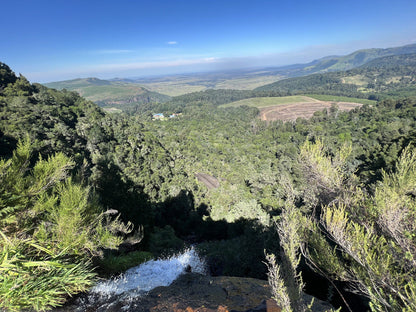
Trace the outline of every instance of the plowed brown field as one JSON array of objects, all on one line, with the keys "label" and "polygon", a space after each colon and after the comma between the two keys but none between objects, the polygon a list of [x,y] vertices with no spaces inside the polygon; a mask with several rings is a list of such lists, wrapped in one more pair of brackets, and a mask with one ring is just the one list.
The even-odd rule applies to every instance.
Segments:
[{"label": "plowed brown field", "polygon": [[303,102],[287,104],[281,104],[279,105],[260,108],[260,119],[267,121],[274,121],[278,120],[287,121],[294,121],[298,118],[303,118],[307,119],[313,116],[316,111],[320,111],[326,108],[329,109],[332,104],[336,104],[339,110],[348,111],[363,105],[358,103],[340,102],[330,102],[322,101],[311,99],[311,102]]}]

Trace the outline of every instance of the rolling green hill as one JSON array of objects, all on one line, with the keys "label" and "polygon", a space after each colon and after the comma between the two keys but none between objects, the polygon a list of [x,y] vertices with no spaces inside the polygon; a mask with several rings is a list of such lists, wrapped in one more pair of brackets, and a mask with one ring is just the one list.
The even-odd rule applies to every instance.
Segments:
[{"label": "rolling green hill", "polygon": [[416,95],[416,53],[412,54],[395,55],[382,57],[375,59],[359,67],[350,70],[315,74],[301,77],[296,77],[283,80],[257,88],[256,91],[264,91],[285,92],[293,94],[301,94],[312,93],[336,95],[373,99],[391,96],[412,96]]},{"label": "rolling green hill", "polygon": [[416,44],[399,47],[380,49],[367,49],[359,50],[344,56],[331,56],[320,59],[300,67],[288,69],[284,74],[289,77],[302,76],[314,73],[320,73],[336,71],[344,71],[359,67],[375,59],[388,56],[395,56],[416,53]]},{"label": "rolling green hill", "polygon": [[160,103],[165,102],[171,98],[166,95],[151,91],[137,84],[124,81],[109,81],[96,78],[86,78],[48,83],[44,86],[60,90],[65,89],[72,91],[75,91],[85,98],[96,103],[102,107],[111,107],[124,108],[138,104],[149,103],[155,102]]},{"label": "rolling green hill", "polygon": [[96,86],[111,85],[111,82],[106,80],[102,80],[97,78],[86,78],[82,79],[77,79],[62,81],[47,83],[44,85],[50,88],[58,89],[58,90],[62,89],[73,90],[80,88],[83,88],[89,86]]}]

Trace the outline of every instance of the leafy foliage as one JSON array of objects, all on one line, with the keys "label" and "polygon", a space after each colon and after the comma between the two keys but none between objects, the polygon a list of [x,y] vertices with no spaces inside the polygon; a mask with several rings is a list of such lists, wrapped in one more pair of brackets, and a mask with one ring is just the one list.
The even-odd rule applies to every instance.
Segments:
[{"label": "leafy foliage", "polygon": [[100,255],[103,248],[115,248],[122,242],[122,238],[116,235],[121,231],[126,233],[130,231],[129,225],[124,225],[117,220],[110,220],[94,201],[88,188],[75,184],[68,176],[69,169],[73,166],[73,162],[62,154],[56,154],[47,160],[39,159],[31,171],[29,164],[31,150],[30,140],[19,143],[12,159],[0,161],[0,174],[2,182],[0,192],[0,245],[1,249],[0,256],[0,307],[15,310],[26,308],[42,310],[48,307],[62,304],[68,296],[88,289],[92,284],[95,275],[90,265],[91,256]]},{"label": "leafy foliage", "polygon": [[[303,253],[315,269],[329,277],[348,281],[353,288],[370,299],[370,306],[373,311],[388,310],[414,311],[415,307],[414,287],[415,283],[414,242],[412,235],[415,231],[413,219],[415,203],[414,198],[408,191],[414,189],[415,166],[416,162],[415,151],[408,148],[404,150],[396,166],[396,172],[388,174],[384,172],[382,181],[378,183],[373,196],[363,193],[354,177],[349,178],[349,183],[333,183],[333,181],[345,181],[346,177],[353,174],[339,168],[345,167],[346,153],[339,150],[332,159],[324,154],[320,141],[316,144],[305,143],[301,150],[301,157],[308,183],[317,185],[316,194],[332,185],[337,188],[331,188],[333,200],[317,203],[322,209],[322,214],[312,216],[311,221],[317,225],[310,225],[302,216],[288,219],[282,212],[282,219],[288,222],[280,222],[279,233],[282,238],[291,233],[298,233],[300,228],[312,232],[301,240],[291,239],[290,244],[297,243],[297,250],[304,249]],[[292,249],[282,244],[285,254]],[[271,270],[275,267],[271,257]],[[290,263],[297,263],[292,256]],[[319,172],[322,176],[317,176],[315,172]],[[297,280],[296,275],[290,280]],[[305,155],[313,155],[306,159]],[[286,285],[289,290],[294,288]],[[318,165],[319,169],[312,169]],[[276,278],[274,272],[271,277]],[[320,184],[319,181],[328,181]]]}]

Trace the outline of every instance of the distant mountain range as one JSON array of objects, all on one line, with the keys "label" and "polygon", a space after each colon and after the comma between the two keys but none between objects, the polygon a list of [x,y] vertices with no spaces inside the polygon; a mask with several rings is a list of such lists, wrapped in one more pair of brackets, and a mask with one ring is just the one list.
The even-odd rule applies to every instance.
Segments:
[{"label": "distant mountain range", "polygon": [[348,70],[317,73],[300,77],[294,77],[278,81],[255,89],[257,91],[289,92],[293,94],[316,93],[361,97],[373,97],[374,99],[389,96],[412,96],[416,95],[416,53],[406,54],[392,55],[376,58],[358,67]]},{"label": "distant mountain range", "polygon": [[[396,83],[398,79],[404,82],[400,75],[405,73],[399,73],[393,69],[399,65],[410,67],[414,66],[414,54],[416,54],[416,44],[383,49],[376,48],[360,50],[344,56],[329,56],[304,64],[295,64],[286,66],[236,70],[221,72],[198,73],[142,78],[117,78],[109,80],[103,80],[96,78],[87,78],[48,83],[44,85],[52,88],[72,90],[104,107],[125,106],[154,102],[164,103],[174,96],[209,89],[274,90],[300,90],[304,91],[318,86],[322,89],[330,86],[337,85],[336,90],[348,90],[348,92],[380,92],[382,88],[381,84]],[[377,66],[389,71],[389,79],[377,80],[372,73]],[[321,74],[320,79],[329,80],[325,83],[319,82],[317,76],[310,78],[305,77],[312,74]],[[333,72],[347,72],[344,74],[330,74]],[[359,72],[348,72],[359,67]],[[379,84],[373,88],[373,79]],[[304,77],[297,81],[294,77]],[[408,57],[398,57],[404,55],[412,55]],[[402,83],[400,87],[408,87]],[[403,62],[408,62],[406,66]]]},{"label": "distant mountain range", "polygon": [[[290,77],[297,76],[303,76],[308,74],[335,71],[343,71],[355,68],[363,65],[373,60],[381,57],[416,53],[416,44],[399,47],[380,49],[375,48],[373,49],[367,49],[359,50],[345,56],[330,56],[319,59],[307,64],[300,65],[299,68],[290,68],[284,71],[285,75]],[[277,70],[282,74],[284,73],[277,69]]]}]

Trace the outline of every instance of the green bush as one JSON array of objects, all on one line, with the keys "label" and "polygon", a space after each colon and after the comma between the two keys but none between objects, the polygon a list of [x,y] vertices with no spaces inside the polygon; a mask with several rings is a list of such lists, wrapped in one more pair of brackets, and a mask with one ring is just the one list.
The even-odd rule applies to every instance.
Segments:
[{"label": "green bush", "polygon": [[106,275],[113,275],[121,273],[132,267],[137,266],[144,262],[151,260],[153,257],[152,253],[145,251],[134,251],[124,254],[118,255],[110,254],[102,258],[98,258],[96,263],[101,271]]},{"label": "green bush", "polygon": [[162,228],[155,227],[154,232],[150,234],[149,244],[149,248],[150,252],[154,254],[155,256],[159,256],[173,253],[179,251],[185,247],[185,245],[183,241],[175,235],[175,230],[170,226],[168,225]]},{"label": "green bush", "polygon": [[287,204],[280,217],[277,227],[282,244],[280,253],[284,255],[282,264],[276,264],[273,256],[268,257],[269,263],[269,276],[275,298],[285,311],[305,311],[305,307],[297,305],[299,294],[304,285],[301,276],[296,270],[300,260],[300,252],[304,255],[312,268],[330,280],[348,282],[352,290],[368,298],[370,309],[374,311],[416,311],[416,281],[415,277],[416,261],[415,217],[416,205],[415,193],[416,187],[416,150],[409,147],[403,150],[401,157],[397,161],[395,171],[389,173],[382,171],[382,180],[375,185],[373,195],[366,192],[354,174],[348,171],[345,165],[349,150],[344,148],[337,151],[333,157],[327,156],[322,145],[319,141],[314,144],[305,143],[300,152],[300,158],[309,191],[314,186],[312,190],[317,200],[308,203],[311,210],[303,208],[303,212],[293,206],[294,194],[287,191]]},{"label": "green bush", "polygon": [[17,149],[10,160],[0,160],[0,307],[9,310],[33,309],[42,310],[63,304],[68,296],[87,290],[93,283],[95,274],[92,269],[91,262],[92,257],[102,255],[102,248],[117,248],[123,239],[114,233],[127,232],[131,229],[115,219],[111,219],[107,213],[101,211],[89,189],[75,183],[67,176],[74,163],[69,158],[59,153],[46,159],[39,158],[32,170],[29,166],[31,155],[31,146],[30,141],[19,142]]}]

